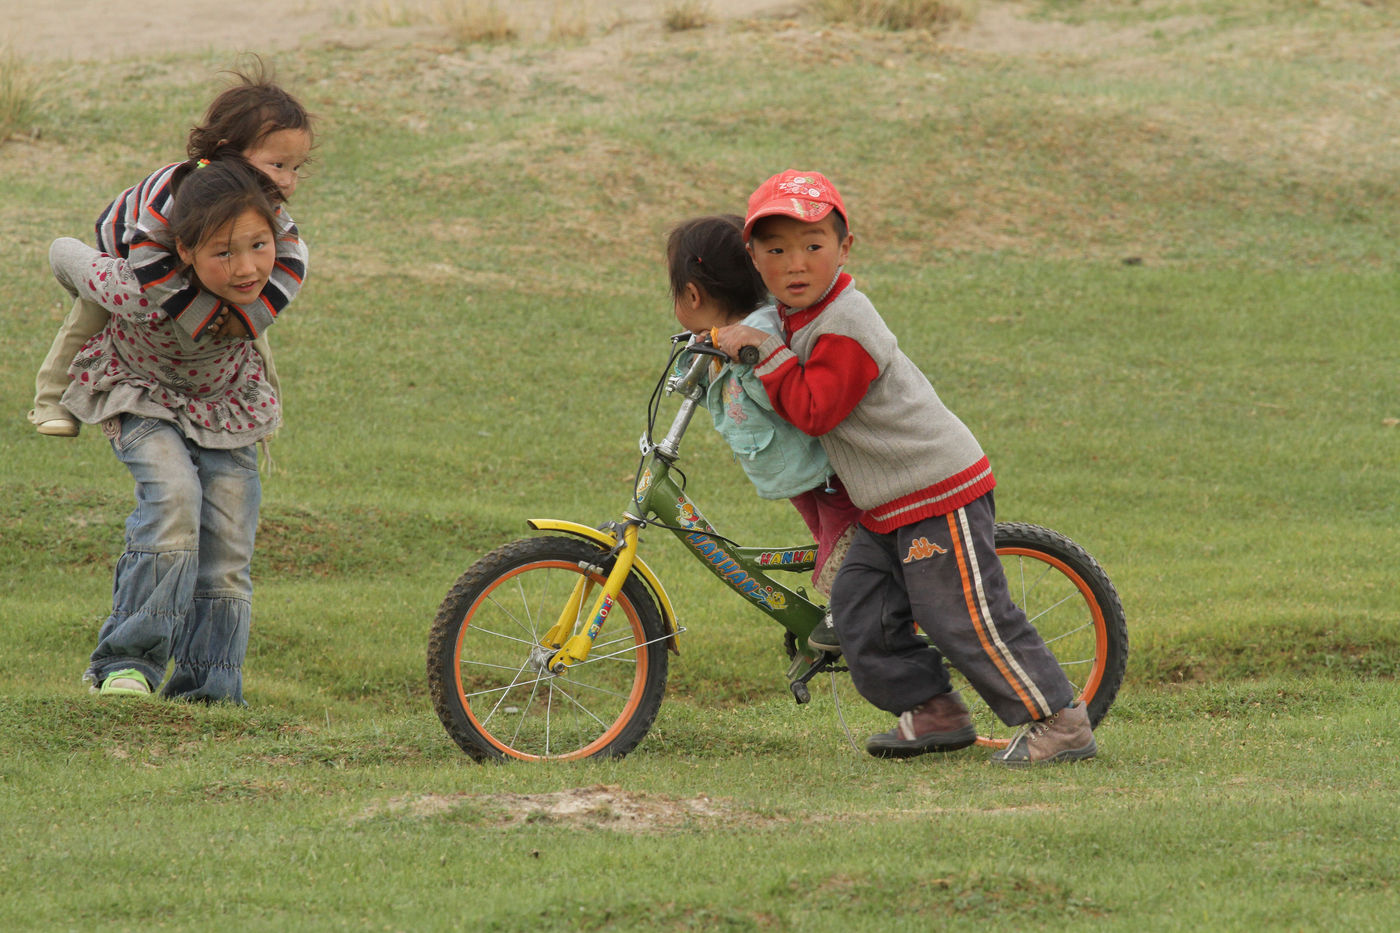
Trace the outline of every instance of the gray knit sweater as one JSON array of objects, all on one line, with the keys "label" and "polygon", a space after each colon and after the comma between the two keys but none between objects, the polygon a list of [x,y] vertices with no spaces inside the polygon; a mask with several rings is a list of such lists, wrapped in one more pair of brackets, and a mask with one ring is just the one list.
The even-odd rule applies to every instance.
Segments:
[{"label": "gray knit sweater", "polygon": [[[984,452],[970,430],[943,404],[924,373],[899,349],[897,340],[866,296],[854,288],[848,275],[842,275],[827,298],[814,309],[784,310],[788,341],[772,336],[760,346],[761,361],[756,368],[779,412],[798,400],[813,410],[824,404],[850,404],[835,397],[824,400],[816,388],[804,384],[804,368],[819,340],[829,335],[849,338],[853,343],[837,341],[840,353],[852,355],[852,371],[861,369],[865,361],[853,357],[863,351],[879,370],[852,410],[820,438],[831,462],[856,505],[868,511],[863,524],[883,533],[932,515],[947,514],[988,492],[996,484]],[[851,394],[861,387],[846,387]]]}]

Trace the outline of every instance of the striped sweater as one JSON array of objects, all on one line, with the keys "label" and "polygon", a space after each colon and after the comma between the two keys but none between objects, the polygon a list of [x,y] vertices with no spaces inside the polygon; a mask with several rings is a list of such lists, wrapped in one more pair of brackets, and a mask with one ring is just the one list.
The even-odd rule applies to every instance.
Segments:
[{"label": "striped sweater", "polygon": [[174,163],[154,172],[143,181],[121,193],[101,214],[96,222],[97,248],[106,255],[127,259],[144,297],[161,307],[184,335],[198,341],[224,308],[229,306],[245,322],[252,337],[258,337],[297,294],[306,273],[307,251],[296,226],[282,205],[277,212],[283,228],[277,233],[277,260],[271,278],[256,302],[241,306],[228,303],[200,287],[178,269],[180,264],[169,235],[168,217],[173,199],[170,189],[171,176],[180,163]]},{"label": "striped sweater", "polygon": [[996,484],[988,460],[971,431],[942,403],[926,377],[898,347],[897,340],[868,299],[852,285],[851,277],[843,272],[824,299],[808,309],[781,308],[786,338],[773,335],[760,346],[761,360],[755,369],[779,414],[808,434],[819,436],[835,471],[845,485],[854,504],[867,511],[861,524],[882,534],[923,519],[952,512],[992,490]]}]

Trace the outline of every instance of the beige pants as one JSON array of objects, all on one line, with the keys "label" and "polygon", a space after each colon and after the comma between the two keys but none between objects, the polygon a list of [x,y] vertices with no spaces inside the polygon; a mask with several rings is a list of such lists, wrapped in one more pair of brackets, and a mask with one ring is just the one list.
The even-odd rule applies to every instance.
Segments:
[{"label": "beige pants", "polygon": [[[65,318],[37,374],[34,407],[27,417],[35,425],[54,419],[74,420],[72,415],[62,407],[60,400],[70,381],[68,371],[73,359],[86,342],[105,327],[109,318],[108,311],[98,304],[78,298]],[[275,395],[281,399],[280,385],[265,332],[253,342],[254,349],[262,356],[266,375]]]}]

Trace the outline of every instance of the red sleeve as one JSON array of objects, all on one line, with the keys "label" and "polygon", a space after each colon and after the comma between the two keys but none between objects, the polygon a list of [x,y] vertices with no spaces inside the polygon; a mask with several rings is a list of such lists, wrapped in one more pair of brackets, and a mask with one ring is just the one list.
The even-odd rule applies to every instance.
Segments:
[{"label": "red sleeve", "polygon": [[818,338],[805,365],[786,346],[764,359],[756,369],[777,413],[808,435],[819,436],[827,433],[847,417],[863,398],[879,372],[877,364],[855,339],[837,334],[824,334]]}]

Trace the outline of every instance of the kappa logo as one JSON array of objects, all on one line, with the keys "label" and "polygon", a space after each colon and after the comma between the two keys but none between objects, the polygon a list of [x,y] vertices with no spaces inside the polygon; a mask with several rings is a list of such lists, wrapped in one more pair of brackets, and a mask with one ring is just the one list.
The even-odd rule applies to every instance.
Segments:
[{"label": "kappa logo", "polygon": [[912,541],[908,554],[902,563],[907,564],[936,555],[947,554],[946,549],[931,543],[923,536]]}]

